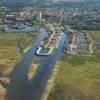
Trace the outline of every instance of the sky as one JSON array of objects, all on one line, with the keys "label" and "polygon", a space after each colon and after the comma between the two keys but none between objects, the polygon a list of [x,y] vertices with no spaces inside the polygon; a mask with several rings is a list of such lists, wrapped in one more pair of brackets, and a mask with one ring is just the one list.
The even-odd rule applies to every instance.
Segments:
[{"label": "sky", "polygon": [[85,0],[54,0],[57,1],[87,1]]},{"label": "sky", "polygon": [[78,1],[76,2],[81,1],[100,1],[98,0],[52,0],[57,2],[58,1]]}]

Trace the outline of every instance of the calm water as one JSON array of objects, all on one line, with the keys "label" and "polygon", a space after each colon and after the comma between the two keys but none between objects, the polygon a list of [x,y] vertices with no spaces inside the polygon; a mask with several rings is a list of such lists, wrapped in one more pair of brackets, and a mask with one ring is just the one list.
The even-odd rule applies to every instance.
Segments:
[{"label": "calm water", "polygon": [[32,100],[41,100],[41,97],[43,93],[45,87],[47,83],[47,81],[50,77],[52,70],[53,69],[56,62],[62,55],[63,54],[62,50],[63,52],[63,46],[66,39],[67,38],[65,34],[63,34],[62,38],[59,45],[59,48],[56,50],[55,51],[53,54],[48,57],[41,60],[41,64],[39,69],[38,70],[36,75],[31,82],[30,88],[33,90],[31,90],[32,92],[33,93],[29,96],[26,97],[23,99],[28,100],[26,99],[25,98],[30,98]]},{"label": "calm water", "polygon": [[61,57],[64,43],[66,39],[66,35],[64,33],[63,35],[59,45],[59,48],[55,50],[55,52],[51,55],[42,59],[41,60],[40,66],[37,71],[36,74],[33,79],[29,81],[27,76],[28,70],[30,65],[34,59],[34,56],[38,46],[40,45],[41,40],[42,40],[46,37],[47,33],[45,29],[41,29],[41,33],[37,40],[30,50],[28,51],[22,60],[18,63],[16,65],[10,76],[11,82],[12,83],[7,86],[7,93],[6,100],[41,100],[41,96],[42,96],[44,90],[47,83],[47,81],[50,77],[52,70],[57,60]]},{"label": "calm water", "polygon": [[6,32],[14,33],[25,32],[34,32],[34,28],[31,26],[29,26],[25,25],[25,28],[19,29],[12,29],[7,27],[7,25],[0,25],[0,28],[4,29],[2,28],[6,29]]},{"label": "calm water", "polygon": [[[7,91],[6,100],[24,100],[23,98],[23,94],[26,95],[30,95],[28,94],[27,94],[27,90],[28,90],[30,86],[29,81],[27,76],[28,70],[31,64],[34,59],[34,56],[37,49],[38,46],[39,48],[40,43],[47,35],[47,33],[45,29],[41,29],[41,33],[38,38],[37,41],[33,44],[32,48],[28,51],[20,62],[16,64],[10,75],[9,75],[11,82],[7,87]],[[25,88],[25,92],[24,90]],[[27,100],[29,100],[28,98]]]},{"label": "calm water", "polygon": [[15,33],[20,32],[34,32],[34,28],[30,26],[25,26],[25,28],[21,29],[8,29],[7,33],[8,32],[10,32],[14,33],[15,31]]}]

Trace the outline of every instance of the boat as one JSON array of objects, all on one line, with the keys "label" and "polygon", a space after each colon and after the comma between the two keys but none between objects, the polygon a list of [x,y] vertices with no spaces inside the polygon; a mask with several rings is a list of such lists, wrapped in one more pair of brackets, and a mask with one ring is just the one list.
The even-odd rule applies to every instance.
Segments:
[{"label": "boat", "polygon": [[59,34],[61,33],[52,33],[48,36],[50,37],[48,37],[42,41],[41,41],[40,45],[37,50],[36,53],[36,55],[43,56],[47,56],[53,53],[55,49],[57,49],[59,46],[61,38],[63,34],[64,33]]}]

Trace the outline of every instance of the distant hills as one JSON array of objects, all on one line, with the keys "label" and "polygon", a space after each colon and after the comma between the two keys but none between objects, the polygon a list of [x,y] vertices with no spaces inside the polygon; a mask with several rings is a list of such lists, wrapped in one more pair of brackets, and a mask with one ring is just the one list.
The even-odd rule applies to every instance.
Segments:
[{"label": "distant hills", "polygon": [[64,2],[65,4],[65,2],[69,3],[67,2],[81,3],[86,2],[91,3],[95,3],[93,2],[98,3],[100,3],[100,0],[0,0],[0,6],[4,5],[5,6],[13,6],[11,5],[16,6],[25,6],[28,5],[33,4],[37,5],[35,4],[39,5],[43,5],[48,4],[48,5],[52,4],[56,4]]},{"label": "distant hills", "polygon": [[28,0],[0,0],[0,6],[10,6],[11,8],[12,5],[16,7],[17,6],[25,6],[28,2]]}]

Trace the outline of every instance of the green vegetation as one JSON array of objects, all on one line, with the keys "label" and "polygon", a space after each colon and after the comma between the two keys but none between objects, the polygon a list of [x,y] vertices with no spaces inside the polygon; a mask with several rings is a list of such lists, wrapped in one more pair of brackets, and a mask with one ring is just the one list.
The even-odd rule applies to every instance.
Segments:
[{"label": "green vegetation", "polygon": [[93,37],[95,40],[100,40],[100,31],[88,31]]},{"label": "green vegetation", "polygon": [[[98,49],[100,52],[100,44],[97,43],[97,41],[100,41],[100,31],[88,31],[88,32],[92,37],[95,41],[94,43],[96,44],[94,48],[95,48],[96,52]],[[94,51],[94,53],[95,53],[95,52]]]},{"label": "green vegetation", "polygon": [[75,29],[82,30],[93,30],[98,31],[96,30],[100,31],[100,17],[99,13],[95,12],[95,14],[88,13],[90,12],[84,13],[83,12],[79,15],[73,16],[69,16],[71,17],[67,20],[62,22],[64,23],[62,24],[68,25]]},{"label": "green vegetation", "polygon": [[100,57],[100,53],[96,54],[98,55],[90,55],[88,54],[87,56],[83,54],[77,55],[64,55],[60,60],[60,66],[61,66],[56,79],[54,88],[53,89],[49,97],[49,100],[100,100],[100,60],[99,62]]},{"label": "green vegetation", "polygon": [[34,35],[30,35],[26,33],[0,33],[0,71],[4,71],[9,68],[10,68],[15,65],[17,61],[21,58],[20,55],[17,50],[16,45],[17,41],[21,41],[19,42],[23,45],[22,46],[24,49],[30,45],[32,45],[32,44],[35,40],[38,34],[34,33]]},{"label": "green vegetation", "polygon": [[0,18],[3,18],[5,15],[6,11],[2,9],[0,9]]}]

